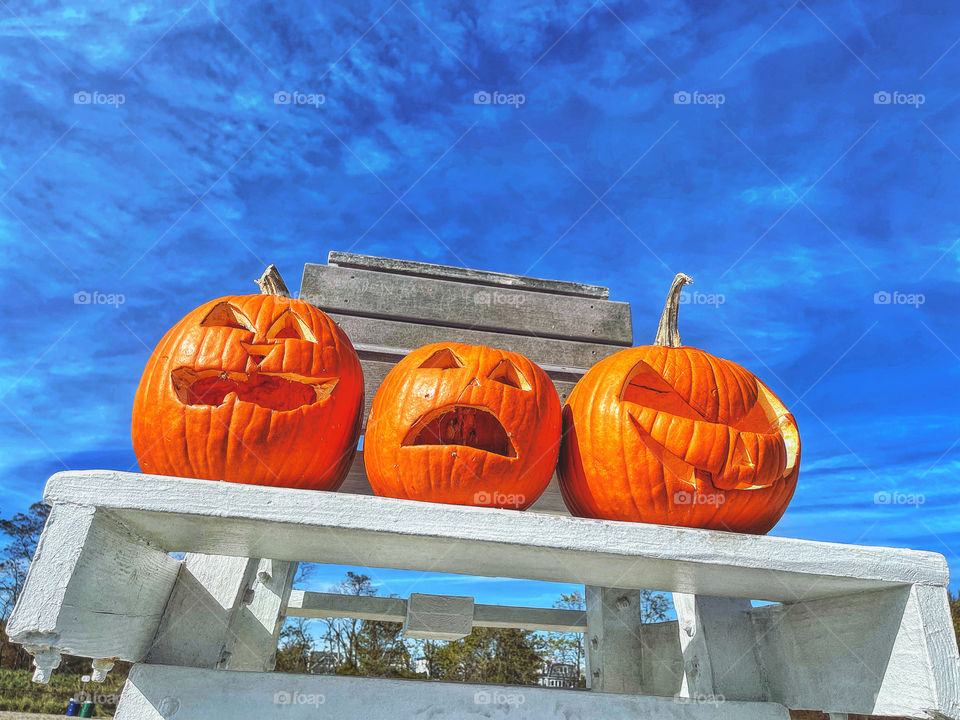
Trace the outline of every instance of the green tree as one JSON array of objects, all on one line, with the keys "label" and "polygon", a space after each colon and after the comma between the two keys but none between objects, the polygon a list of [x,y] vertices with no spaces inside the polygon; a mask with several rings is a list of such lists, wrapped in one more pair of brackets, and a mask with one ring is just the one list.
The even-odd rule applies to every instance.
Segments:
[{"label": "green tree", "polygon": [[26,513],[18,513],[8,519],[0,519],[0,533],[6,541],[0,551],[0,667],[25,669],[30,667],[31,659],[21,646],[11,643],[6,634],[6,622],[26,579],[28,569],[49,511],[49,507],[39,501],[31,505]]},{"label": "green tree", "polygon": [[314,641],[307,628],[307,620],[303,618],[291,618],[284,625],[280,634],[276,659],[275,669],[280,672],[303,673],[308,672],[310,656]]},{"label": "green tree", "polygon": [[431,679],[523,685],[534,684],[538,679],[543,659],[543,642],[535,633],[513,629],[502,629],[478,627],[465,638],[443,644],[428,642],[422,647]]},{"label": "green tree", "polygon": [[949,605],[957,639],[958,645],[960,645],[960,591],[958,591],[956,595],[950,595],[948,590]]},{"label": "green tree", "polygon": [[0,551],[0,619],[7,618],[22,588],[32,558],[50,508],[40,501],[31,505],[26,513],[18,513],[9,519],[0,519],[0,533],[8,540]]}]

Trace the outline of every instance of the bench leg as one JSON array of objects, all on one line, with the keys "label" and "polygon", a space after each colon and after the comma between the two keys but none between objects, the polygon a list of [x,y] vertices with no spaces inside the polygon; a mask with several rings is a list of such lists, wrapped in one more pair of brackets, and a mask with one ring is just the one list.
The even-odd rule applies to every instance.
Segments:
[{"label": "bench leg", "polygon": [[[160,622],[165,603],[177,576],[179,563],[164,552],[149,545],[103,511],[90,506],[55,504],[48,517],[22,591],[7,626],[10,639],[25,645],[35,658],[35,681],[47,682],[53,669],[58,666],[60,653],[133,661],[141,661]],[[104,676],[110,659],[94,665],[96,677]]]},{"label": "bench leg", "polygon": [[716,699],[762,701],[767,699],[762,688],[760,666],[756,648],[754,628],[750,618],[751,604],[747,599],[714,597],[674,593],[673,600],[678,619],[680,644],[683,658],[683,672],[679,696],[703,700]]},{"label": "bench leg", "polygon": [[191,554],[185,557],[155,638],[146,657],[146,662],[221,669],[268,671],[274,668],[277,642],[282,625],[297,563],[264,559]]}]

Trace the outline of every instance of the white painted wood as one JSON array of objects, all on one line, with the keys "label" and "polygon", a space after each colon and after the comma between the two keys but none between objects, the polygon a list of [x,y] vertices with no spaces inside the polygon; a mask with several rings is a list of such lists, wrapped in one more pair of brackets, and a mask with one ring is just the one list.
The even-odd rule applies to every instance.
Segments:
[{"label": "white painted wood", "polygon": [[466,720],[498,718],[504,720],[634,720],[641,718],[664,720],[789,720],[789,712],[782,706],[769,703],[690,703],[672,698],[613,695],[554,689],[327,676],[245,673],[137,664],[131,671],[115,716],[116,720],[234,720],[238,718],[287,718],[291,720],[315,720],[319,718],[431,720]]},{"label": "white painted wood", "polygon": [[466,282],[417,277],[352,268],[306,264],[299,297],[325,311],[415,322],[431,325],[468,328],[533,336],[622,345],[633,343],[629,304],[593,298],[559,295],[504,287],[490,288]]},{"label": "white painted wood", "polygon": [[538,608],[492,605],[475,605],[473,623],[474,627],[515,628],[536,631],[575,633],[587,632],[585,611],[547,608]]},{"label": "white painted wood", "polygon": [[591,692],[638,694],[644,692],[643,670],[643,629],[640,611],[639,593],[634,590],[585,586],[586,611],[588,628],[585,638]]},{"label": "white painted wood", "polygon": [[697,596],[683,593],[673,593],[673,600],[678,620],[678,626],[681,650],[683,657],[683,674],[679,696],[684,697],[714,697],[713,669],[704,630],[697,608]]},{"label": "white painted wood", "polygon": [[796,708],[816,709],[827,712],[926,718],[934,710],[949,718],[960,718],[960,661],[945,601],[946,589],[920,585],[753,609],[751,614],[757,626],[757,647],[771,699]]},{"label": "white painted wood", "polygon": [[[353,618],[391,622],[404,622],[407,616],[407,601],[401,598],[361,596],[293,590],[287,608],[287,617],[327,618],[332,617]],[[544,608],[474,604],[472,627],[516,628],[537,631],[568,632],[586,632],[586,620],[584,611]]]},{"label": "white painted wood", "polygon": [[285,619],[285,612],[298,564],[294,562],[262,559],[257,564],[253,585],[246,589],[244,599],[232,629],[236,637],[226,669],[252,671],[269,671],[274,669],[278,639]]},{"label": "white painted wood", "polygon": [[179,563],[146,539],[136,537],[114,517],[91,506],[58,503],[52,509],[41,537],[23,589],[7,625],[7,632],[12,641],[29,645],[50,646],[62,652],[97,658],[115,658],[132,661],[140,661],[158,626],[167,596],[175,580]]},{"label": "white painted wood", "polygon": [[949,576],[943,556],[932,552],[845,545],[697,529],[606,521],[392,499],[106,471],[68,471],[51,477],[44,495],[48,503],[96,503],[144,538],[167,550],[397,568],[602,585],[614,577],[622,587],[771,600],[810,599],[918,583],[945,587]]},{"label": "white painted wood", "polygon": [[678,624],[675,620],[645,624],[642,629],[641,639],[643,643],[642,674],[645,692],[652,695],[679,696],[684,672],[682,652],[680,646]]},{"label": "white painted wood", "polygon": [[750,615],[752,608],[748,599],[699,596],[675,593],[673,599],[678,621],[679,642],[683,658],[683,674],[679,694],[684,697],[697,698],[722,697],[728,699],[762,701],[767,699],[761,683],[761,668],[757,657],[755,631]]},{"label": "white painted wood", "polygon": [[336,251],[330,251],[328,255],[328,265],[373,270],[390,273],[463,281],[483,285],[508,287],[564,295],[570,295],[605,299],[609,297],[609,290],[605,287],[575,282],[535,278],[469,268],[363,255]]},{"label": "white painted wood", "polygon": [[411,593],[407,605],[407,612],[403,628],[404,635],[409,638],[439,640],[447,641],[460,639],[469,635],[472,631],[474,608],[473,598],[468,596],[454,596]]},{"label": "white painted wood", "polygon": [[146,658],[147,662],[210,668],[265,671],[273,669],[277,641],[296,563],[188,553],[183,562],[177,582],[171,593],[160,625]]},{"label": "white painted wood", "polygon": [[91,681],[97,683],[103,683],[106,679],[108,674],[115,664],[114,660],[108,659],[93,659],[91,665],[92,668]]}]

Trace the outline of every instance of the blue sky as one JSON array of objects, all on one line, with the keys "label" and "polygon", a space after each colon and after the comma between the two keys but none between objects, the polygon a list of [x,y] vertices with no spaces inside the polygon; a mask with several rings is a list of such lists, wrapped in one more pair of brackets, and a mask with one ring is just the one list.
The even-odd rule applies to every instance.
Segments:
[{"label": "blue sky", "polygon": [[[803,438],[803,459],[798,492],[774,535],[935,550],[960,568],[958,506],[960,333],[955,319],[960,257],[960,154],[958,9],[931,2],[716,2],[424,3],[402,0],[371,3],[71,3],[6,1],[0,9],[0,94],[5,120],[0,138],[0,229],[6,353],[0,359],[1,510],[5,516],[38,499],[46,477],[63,468],[136,468],[128,427],[134,392],[149,351],[165,331],[191,308],[218,295],[255,291],[252,281],[272,261],[296,287],[304,262],[322,262],[333,249],[601,284],[632,305],[636,343],[651,342],[666,288],[678,270],[694,276],[696,293],[722,295],[723,303],[685,305],[680,318],[683,341],[736,361],[762,377],[796,414]],[[436,577],[415,589],[475,594],[478,601],[544,604],[559,588]],[[523,94],[523,104],[476,104],[476,92]],[[406,594],[411,583],[380,572],[385,590]],[[94,293],[115,303],[76,304],[81,292]],[[281,92],[298,93],[288,105],[274,102]]]}]

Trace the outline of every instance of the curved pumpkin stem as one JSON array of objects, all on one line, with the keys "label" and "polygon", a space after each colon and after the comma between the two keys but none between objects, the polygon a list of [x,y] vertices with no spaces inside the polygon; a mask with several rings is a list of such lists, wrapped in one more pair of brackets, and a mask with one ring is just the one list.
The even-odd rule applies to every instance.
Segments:
[{"label": "curved pumpkin stem", "polygon": [[659,323],[654,345],[670,347],[681,347],[681,342],[678,327],[678,313],[682,288],[687,284],[692,284],[693,280],[685,274],[678,273],[672,282]]},{"label": "curved pumpkin stem", "polygon": [[274,264],[270,264],[266,269],[259,279],[255,281],[259,287],[261,294],[270,294],[290,298],[290,293],[282,277]]}]

